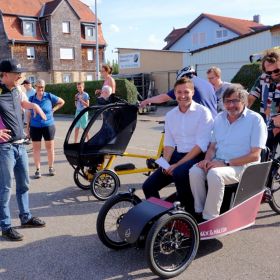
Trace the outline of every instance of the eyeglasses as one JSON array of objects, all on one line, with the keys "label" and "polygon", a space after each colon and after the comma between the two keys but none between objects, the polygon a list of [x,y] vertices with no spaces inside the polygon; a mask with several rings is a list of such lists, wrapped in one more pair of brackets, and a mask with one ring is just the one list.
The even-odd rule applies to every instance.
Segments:
[{"label": "eyeglasses", "polygon": [[44,86],[36,86],[36,88],[40,89],[44,89]]},{"label": "eyeglasses", "polygon": [[279,67],[278,69],[276,69],[272,71],[266,71],[265,73],[268,75],[272,75],[274,72],[274,74],[278,74],[280,71]]},{"label": "eyeglasses", "polygon": [[231,104],[236,105],[240,102],[242,101],[239,99],[227,99],[222,102],[226,105],[227,105]]}]

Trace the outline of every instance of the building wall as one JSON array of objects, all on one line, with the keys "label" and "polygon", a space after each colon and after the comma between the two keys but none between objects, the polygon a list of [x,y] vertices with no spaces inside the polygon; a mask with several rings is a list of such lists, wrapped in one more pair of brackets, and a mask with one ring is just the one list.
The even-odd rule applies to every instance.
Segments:
[{"label": "building wall", "polygon": [[[50,56],[52,60],[52,70],[57,71],[74,71],[81,70],[81,45],[80,41],[81,35],[80,21],[76,14],[65,0],[58,7],[55,11],[50,19],[50,24],[49,29],[50,35],[49,39],[50,45]],[[60,59],[60,48],[74,48],[74,59],[72,60]],[[62,21],[70,21],[70,33],[66,34],[62,32]]]},{"label": "building wall", "polygon": [[34,71],[36,72],[26,72],[22,74],[22,79],[28,79],[30,77],[35,77],[36,79],[36,80],[40,78],[41,79],[45,80],[45,81],[47,84],[52,83],[51,77],[52,79],[52,77],[50,72],[40,72]]},{"label": "building wall", "polygon": [[218,46],[193,53],[192,55],[188,53],[184,54],[184,65],[191,65],[195,66],[200,77],[206,78],[206,72],[208,68],[214,65],[220,67],[222,71],[223,80],[230,81],[238,71],[242,65],[249,63],[249,56],[254,53],[257,53],[274,46],[272,40],[271,33],[269,30],[246,37]]},{"label": "building wall", "polygon": [[[218,24],[206,18],[204,18],[196,24],[193,28],[178,40],[175,44],[170,47],[170,50],[177,51],[183,51],[185,52],[194,50],[200,48],[204,47],[224,41],[238,36],[237,34],[227,29],[228,33],[228,36],[223,38],[216,38],[216,30],[220,30],[221,28]],[[201,33],[205,33],[205,42],[203,43],[193,44],[193,35],[195,34],[199,34]]]},{"label": "building wall", "polygon": [[[47,71],[49,70],[48,51],[48,46],[46,45],[23,44],[22,44],[16,44],[10,48],[12,48],[13,57],[18,60],[27,71],[34,71],[38,70],[43,71]],[[35,55],[35,59],[28,59],[27,56],[27,47],[34,47]]]},{"label": "building wall", "polygon": [[121,54],[140,53],[140,63],[138,68],[132,68],[120,69],[119,73],[127,75],[130,74],[135,74],[144,73],[151,74],[151,78],[154,82],[155,93],[159,93],[166,92],[173,86],[174,82],[174,76],[177,70],[181,69],[183,66],[183,53],[181,52],[166,51],[158,50],[131,49],[130,49],[122,48],[118,49],[119,53],[119,58]]}]

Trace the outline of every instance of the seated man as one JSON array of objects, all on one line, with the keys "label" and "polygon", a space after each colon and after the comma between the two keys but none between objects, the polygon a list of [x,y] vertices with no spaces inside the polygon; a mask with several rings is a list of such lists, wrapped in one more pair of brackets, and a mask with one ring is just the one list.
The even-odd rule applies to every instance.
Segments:
[{"label": "seated man", "polygon": [[143,183],[143,190],[147,199],[152,196],[159,198],[159,190],[174,181],[177,189],[178,200],[185,206],[187,211],[193,212],[193,200],[189,184],[189,179],[188,172],[191,167],[201,159],[209,144],[213,121],[210,111],[205,107],[193,101],[192,98],[194,94],[194,86],[191,80],[187,78],[182,78],[177,80],[174,86],[175,94],[178,106],[166,114],[165,127],[164,152],[163,156],[166,161],[170,163],[170,167],[166,170],[158,169]]},{"label": "seated man", "polygon": [[[259,161],[261,150],[265,147],[267,136],[267,129],[262,117],[258,114],[246,108],[248,95],[241,85],[233,84],[228,87],[223,96],[223,103],[225,111],[220,113],[215,119],[211,142],[204,159],[196,165],[191,168],[189,176],[191,189],[194,199],[195,212],[197,213],[198,220],[208,220],[219,216],[224,194],[225,185],[239,182],[242,174],[246,166],[250,163]],[[205,185],[206,178],[208,185],[208,194]]]}]

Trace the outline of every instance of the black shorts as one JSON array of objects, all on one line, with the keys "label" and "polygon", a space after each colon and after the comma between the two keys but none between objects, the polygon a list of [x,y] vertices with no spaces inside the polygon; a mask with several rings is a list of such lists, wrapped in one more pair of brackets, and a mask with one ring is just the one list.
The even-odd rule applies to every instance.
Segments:
[{"label": "black shorts", "polygon": [[55,132],[56,129],[54,125],[50,126],[44,127],[39,128],[37,127],[30,127],[30,136],[32,141],[41,141],[43,136],[45,141],[47,141],[54,140]]}]

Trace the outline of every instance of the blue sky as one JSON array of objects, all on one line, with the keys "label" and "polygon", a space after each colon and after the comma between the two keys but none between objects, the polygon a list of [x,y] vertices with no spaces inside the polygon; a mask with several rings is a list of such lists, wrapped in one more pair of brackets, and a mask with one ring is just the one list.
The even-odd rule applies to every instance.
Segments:
[{"label": "blue sky", "polygon": [[[171,31],[173,27],[178,28],[186,27],[189,24],[202,13],[208,13],[223,16],[252,20],[254,15],[259,14],[262,24],[268,25],[272,25],[280,23],[280,18],[279,14],[280,8],[280,0],[263,1],[249,0],[233,0],[229,1],[215,0],[208,1],[204,0],[187,1],[181,0],[142,0],[138,1],[124,0],[97,0],[98,17],[102,22],[102,27],[105,39],[108,45],[106,52],[106,59],[117,59],[117,55],[114,50],[119,47],[153,49],[162,49],[165,45],[164,39]],[[96,0],[80,0],[91,6],[95,12],[94,4]]]}]

